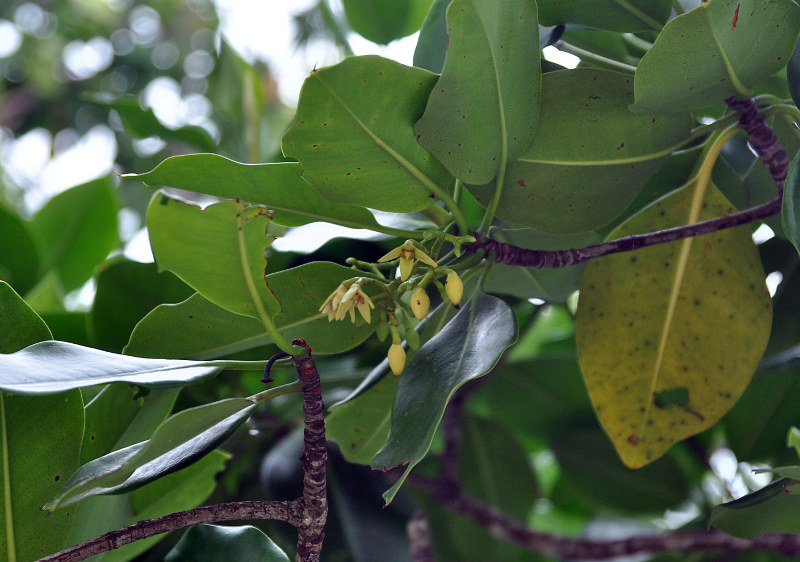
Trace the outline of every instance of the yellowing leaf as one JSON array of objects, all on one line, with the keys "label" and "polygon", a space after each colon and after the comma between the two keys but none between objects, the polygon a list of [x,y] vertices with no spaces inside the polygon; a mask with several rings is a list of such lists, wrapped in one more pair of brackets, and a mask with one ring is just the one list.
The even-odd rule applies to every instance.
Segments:
[{"label": "yellowing leaf", "polygon": [[[744,226],[698,237],[606,257],[588,264],[582,280],[576,327],[579,360],[596,414],[625,464],[636,469],[660,457],[676,442],[714,425],[736,402],[748,384],[766,347],[771,323],[771,302],[765,287],[763,270],[748,227]],[[708,185],[703,195],[694,181],[658,201],[610,233],[612,239],[699,221],[732,213],[734,209],[714,185]]]}]

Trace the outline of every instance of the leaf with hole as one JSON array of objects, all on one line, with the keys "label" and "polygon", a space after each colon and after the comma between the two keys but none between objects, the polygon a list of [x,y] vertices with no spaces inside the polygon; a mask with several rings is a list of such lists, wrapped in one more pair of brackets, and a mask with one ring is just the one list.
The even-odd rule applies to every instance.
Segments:
[{"label": "leaf with hole", "polygon": [[[589,263],[584,272],[577,315],[576,332],[579,360],[589,393],[599,419],[625,464],[634,469],[659,458],[676,442],[700,432],[715,424],[736,402],[751,380],[766,347],[771,323],[771,302],[765,285],[763,267],[746,225],[697,237],[604,257]],[[694,180],[681,189],[655,202],[611,233],[610,239],[667,228],[729,214],[735,210],[711,183],[703,188]]]}]

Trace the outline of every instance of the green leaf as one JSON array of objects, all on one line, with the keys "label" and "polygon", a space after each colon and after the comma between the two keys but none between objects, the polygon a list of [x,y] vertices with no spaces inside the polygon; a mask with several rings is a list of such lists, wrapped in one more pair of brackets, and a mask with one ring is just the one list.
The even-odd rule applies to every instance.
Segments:
[{"label": "green leaf", "polygon": [[0,204],[0,278],[16,288],[20,293],[24,294],[35,285],[39,269],[39,262],[37,249],[31,235],[29,224]]},{"label": "green leaf", "polygon": [[561,0],[557,2],[541,2],[539,7],[541,24],[549,26],[571,23],[576,24],[581,24],[601,29],[620,32],[630,32],[652,30],[659,31],[671,14],[671,0]]},{"label": "green leaf", "polygon": [[[163,516],[197,507],[210,497],[216,486],[216,479],[231,456],[219,450],[214,450],[203,458],[189,466],[159,479],[133,491],[130,495],[131,515],[125,525],[131,525],[139,521]],[[168,534],[162,534],[140,541],[136,541],[110,552],[104,557],[103,562],[125,562],[148,550],[155,544],[166,538]],[[79,505],[79,509],[85,505],[85,501]]]},{"label": "green leaf", "polygon": [[394,40],[410,35],[419,29],[431,4],[431,0],[408,0],[400,3],[395,0],[344,0],[343,5],[348,22],[353,30],[372,42],[385,45]]},{"label": "green leaf", "polygon": [[[662,116],[632,114],[627,108],[633,100],[633,87],[630,75],[596,69],[574,69],[544,74],[542,86],[542,114],[534,141],[508,168],[497,214],[500,218],[550,233],[562,234],[589,231],[602,226],[618,216],[635,197],[643,185],[659,168],[667,157],[690,133],[691,121],[689,113]],[[494,195],[495,185],[468,186],[481,205],[488,206]]]},{"label": "green leaf", "polygon": [[158,119],[151,108],[146,109],[141,106],[137,97],[132,95],[113,98],[101,95],[96,95],[89,98],[91,103],[114,110],[119,116],[126,133],[134,138],[140,139],[154,136],[158,136],[165,141],[172,142],[188,143],[204,151],[213,151],[217,150],[217,144],[208,132],[200,126],[185,126],[174,129],[165,126]]},{"label": "green leaf", "polygon": [[302,177],[302,168],[296,163],[242,164],[215,154],[193,154],[167,158],[151,171],[143,174],[128,174],[122,177],[137,179],[150,186],[168,186],[229,199],[240,199],[255,204],[263,204],[270,208],[273,222],[287,226],[297,226],[316,221],[323,221],[354,228],[372,228],[378,225],[373,215],[364,208],[332,202],[319,195]]},{"label": "green leaf", "polygon": [[470,184],[483,184],[491,181],[506,164],[521,154],[530,143],[538,122],[541,76],[536,5],[532,0],[513,0],[502,2],[479,0],[453,0],[447,10],[448,49],[441,76],[432,90],[425,112],[414,128],[420,143],[434,154],[454,176]]},{"label": "green leaf", "polygon": [[96,276],[97,288],[92,309],[88,318],[89,329],[94,343],[98,348],[119,353],[129,340],[131,332],[138,321],[157,305],[167,302],[179,302],[189,297],[193,292],[190,288],[170,273],[158,272],[155,264],[138,262],[115,258],[101,265]]},{"label": "green leaf", "polygon": [[6,282],[0,280],[0,353],[12,353],[21,349],[33,342],[45,341],[52,338],[50,331],[45,323]]},{"label": "green leaf", "polygon": [[795,46],[787,66],[787,82],[790,94],[796,106],[800,105],[800,38]]},{"label": "green leaf", "polygon": [[666,509],[674,508],[684,501],[689,491],[689,485],[679,463],[672,456],[665,456],[647,466],[634,471],[622,464],[600,429],[563,425],[550,443],[563,475],[582,497],[596,503],[599,508],[615,508],[628,513],[643,513],[662,514]]},{"label": "green leaf", "polygon": [[517,339],[517,326],[513,313],[504,301],[482,293],[476,293],[445,328],[420,348],[406,367],[398,386],[392,411],[390,433],[382,448],[373,458],[372,467],[383,470],[402,464],[407,464],[407,468],[395,485],[382,496],[388,502],[392,500],[412,468],[427,454],[447,403],[457,389],[468,381],[482,376],[492,369],[504,351]]},{"label": "green leaf", "polygon": [[191,361],[141,358],[115,354],[66,342],[48,341],[35,344],[11,354],[0,354],[0,389],[10,392],[26,394],[44,394],[112,382],[128,382],[145,386],[182,386],[212,376],[226,368],[234,368],[252,364],[256,368],[264,366],[262,362],[222,361]]},{"label": "green leaf", "polygon": [[118,244],[117,221],[117,203],[112,180],[107,176],[70,189],[54,197],[34,218],[31,224],[31,230],[40,253],[42,274],[52,269],[55,273],[62,289],[67,292],[78,288],[90,278],[97,264],[106,258]]},{"label": "green leaf", "polygon": [[426,17],[422,24],[414,53],[413,62],[414,66],[428,70],[435,73],[440,74],[443,67],[448,44],[447,34],[446,11],[451,0],[434,0]]},{"label": "green leaf", "polygon": [[233,312],[257,318],[270,317],[281,311],[281,304],[264,281],[266,265],[265,251],[274,239],[265,234],[270,220],[266,208],[251,207],[237,201],[216,203],[203,209],[195,205],[157,193],[148,207],[147,222],[153,253],[160,270],[170,270],[205,297],[216,304]]},{"label": "green leaf", "polygon": [[[583,264],[555,269],[530,268],[498,264],[493,269],[485,287],[486,292],[512,295],[523,299],[538,298],[552,302],[563,302],[574,292],[578,290],[582,273],[585,267]],[[504,230],[492,228],[488,236],[493,239],[511,244],[518,247],[545,250],[578,248],[601,242],[599,234],[591,232],[574,235],[550,235],[531,229]]]},{"label": "green leaf", "polygon": [[766,533],[800,533],[800,495],[788,492],[791,487],[799,485],[800,481],[783,478],[776,481],[759,490],[734,501],[715,506],[711,514],[710,525],[734,536],[753,540]]},{"label": "green leaf", "polygon": [[188,530],[174,548],[165,556],[165,562],[227,562],[231,560],[257,560],[267,562],[289,562],[288,556],[266,535],[260,530],[252,526],[242,526],[236,527],[204,524],[193,527]]},{"label": "green leaf", "polygon": [[442,165],[418,143],[412,126],[422,113],[436,76],[428,71],[406,67],[393,61],[376,56],[348,57],[336,65],[316,71],[307,78],[301,91],[296,119],[282,141],[284,155],[300,160],[306,180],[323,196],[334,201],[394,212],[411,212],[424,209],[432,203],[431,194],[451,182],[451,177]]},{"label": "green leaf", "polygon": [[731,96],[753,97],[751,88],[787,65],[800,31],[800,6],[791,0],[709,0],[698,7],[675,18],[666,25],[652,47],[638,65],[635,76],[635,101],[632,110],[639,112],[668,113],[680,111],[692,111],[717,103]]},{"label": "green leaf", "polygon": [[[606,257],[590,262],[583,275],[576,326],[579,360],[593,404],[601,422],[622,459],[631,468],[640,467],[664,454],[673,443],[711,427],[734,405],[747,386],[766,347],[771,320],[771,302],[764,283],[764,271],[747,226]],[[734,209],[711,183],[704,192],[695,180],[650,206],[611,233],[610,239],[681,225],[731,213]]]},{"label": "green leaf", "polygon": [[181,411],[167,419],[156,431],[151,439],[110,453],[83,465],[70,479],[52,501],[42,508],[52,511],[94,495],[113,494],[128,492],[189,465],[214,449],[240,425],[245,422],[257,406],[252,400],[244,398],[231,398]]},{"label": "green leaf", "polygon": [[[462,426],[463,435],[459,463],[459,482],[466,493],[500,510],[518,521],[526,521],[539,494],[538,484],[533,474],[526,454],[508,431],[498,424],[472,416],[464,416]],[[447,510],[439,504],[426,498],[421,501],[432,531],[431,537],[438,560],[501,560],[505,561],[540,560],[536,555],[515,544],[492,537],[487,529],[470,518]]]},{"label": "green leaf", "polygon": [[[125,352],[139,356],[211,358],[265,345],[271,341],[258,321],[220,308],[199,295],[194,295],[182,303],[157,307],[136,326]],[[349,322],[331,322],[318,311],[321,305],[342,281],[353,277],[354,270],[329,262],[313,262],[308,264],[267,275],[266,280],[276,297],[282,302],[291,303],[282,313],[276,315],[273,320],[279,331],[290,341],[298,337],[304,338],[317,354],[338,353],[354,348],[365,340],[375,328],[365,322],[354,326]]]},{"label": "green leaf", "polygon": [[783,230],[787,237],[792,243],[800,254],[800,153],[798,153],[792,161],[785,181],[781,215]]},{"label": "green leaf", "polygon": [[343,455],[348,462],[369,465],[375,455],[384,443],[389,434],[392,405],[400,378],[389,373],[367,391],[355,398],[335,405],[330,408],[330,413],[326,419],[326,438],[338,444]]},{"label": "green leaf", "polygon": [[[4,560],[35,560],[64,548],[75,517],[74,511],[67,511],[49,516],[40,509],[43,503],[55,494],[68,476],[79,466],[79,453],[83,428],[83,403],[80,391],[73,390],[52,396],[13,396],[0,392],[0,469],[2,476],[0,484],[0,557]],[[32,412],[35,416],[35,424],[32,419]]]}]

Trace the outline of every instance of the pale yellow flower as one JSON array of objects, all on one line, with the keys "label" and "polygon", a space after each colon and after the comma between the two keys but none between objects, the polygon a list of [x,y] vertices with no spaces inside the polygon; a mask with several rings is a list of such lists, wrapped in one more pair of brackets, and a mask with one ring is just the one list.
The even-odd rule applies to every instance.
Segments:
[{"label": "pale yellow flower", "polygon": [[401,280],[404,281],[410,276],[415,259],[420,261],[432,267],[438,267],[438,264],[422,250],[417,247],[412,240],[408,240],[403,244],[395,248],[379,259],[377,263],[380,263],[400,258],[399,265],[401,276]]},{"label": "pale yellow flower", "polygon": [[355,312],[356,308],[367,323],[371,323],[371,316],[370,309],[374,309],[375,307],[372,301],[363,291],[359,283],[354,283],[347,291],[342,298],[335,316],[336,320],[342,320],[349,311],[351,321],[355,324]]},{"label": "pale yellow flower", "polygon": [[340,284],[337,288],[326,300],[319,310],[322,313],[327,315],[329,322],[335,319],[340,304],[348,289],[344,284]]}]

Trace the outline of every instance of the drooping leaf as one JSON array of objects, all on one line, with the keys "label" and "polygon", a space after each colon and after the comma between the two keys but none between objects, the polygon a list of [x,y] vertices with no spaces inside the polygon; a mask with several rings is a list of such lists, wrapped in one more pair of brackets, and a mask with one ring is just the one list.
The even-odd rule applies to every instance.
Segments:
[{"label": "drooping leaf", "polygon": [[421,27],[414,53],[413,62],[414,66],[428,70],[435,73],[440,74],[443,67],[448,44],[447,35],[446,10],[451,0],[434,0]]},{"label": "drooping leaf", "polygon": [[485,0],[453,0],[447,10],[448,49],[441,76],[432,90],[425,112],[414,128],[420,143],[434,154],[454,176],[469,184],[483,184],[491,181],[506,164],[524,151],[533,137],[539,116],[541,74],[536,3],[531,0],[516,0],[501,2]]},{"label": "drooping leaf", "polygon": [[30,232],[30,226],[21,218],[0,205],[0,280],[6,281],[20,293],[25,294],[35,283],[39,270],[39,261],[37,249]]},{"label": "drooping leaf", "polygon": [[127,134],[138,139],[157,136],[165,141],[172,142],[188,143],[203,151],[213,151],[217,150],[217,144],[208,132],[201,127],[189,125],[180,127],[174,129],[167,127],[160,122],[151,108],[143,108],[136,96],[130,95],[113,98],[97,95],[88,99],[92,103],[115,111],[119,117]]},{"label": "drooping leaf", "polygon": [[307,78],[301,91],[296,119],[282,141],[284,155],[299,159],[307,180],[323,196],[334,201],[394,212],[411,212],[424,209],[432,203],[431,194],[436,187],[443,188],[450,183],[451,177],[443,166],[418,143],[412,127],[421,114],[437,76],[422,69],[406,67],[393,61],[375,56],[348,57],[336,65],[316,71]]},{"label": "drooping leaf", "polygon": [[165,557],[165,562],[226,562],[232,560],[257,560],[267,562],[289,562],[288,556],[266,535],[260,530],[252,526],[226,526],[205,524],[192,527],[186,532],[178,543]]},{"label": "drooping leaf", "polygon": [[[80,391],[74,390],[60,394],[40,397],[15,396],[0,392],[0,506],[0,560],[34,560],[64,548],[75,518],[74,512],[58,514],[51,519],[39,509],[60,487],[69,474],[79,466],[79,453],[84,422],[82,397]],[[16,332],[12,335],[6,331],[0,333],[0,351],[14,352],[26,346],[50,337],[48,328],[42,321],[6,283],[0,281],[0,327],[13,326]]]},{"label": "drooping leaf", "polygon": [[56,341],[46,341],[29,346],[12,354],[0,354],[0,389],[10,392],[25,394],[46,394],[77,388],[113,382],[128,382],[145,386],[181,386],[212,376],[225,368],[238,367],[252,364],[254,368],[263,368],[263,362],[219,361],[194,361],[150,359],[115,354],[66,342]]},{"label": "drooping leaf", "polygon": [[268,211],[260,207],[251,207],[236,201],[216,203],[203,209],[195,205],[157,193],[148,207],[147,222],[153,253],[160,270],[170,270],[210,301],[233,312],[257,318],[274,315],[281,311],[281,304],[264,281],[266,266],[265,251],[274,239],[266,234],[269,221]]},{"label": "drooping leaf", "polygon": [[394,486],[384,494],[384,499],[389,503],[397,492],[411,469],[427,454],[447,403],[455,391],[468,381],[486,374],[496,363],[502,354],[516,340],[516,321],[512,312],[504,301],[482,293],[476,293],[443,330],[422,346],[406,366],[396,392],[392,412],[389,436],[381,449],[374,457],[372,463],[373,468],[385,470],[404,463],[408,467]]},{"label": "drooping leaf", "polygon": [[385,45],[394,40],[410,35],[419,29],[431,4],[431,0],[414,0],[403,2],[398,2],[394,0],[344,0],[343,5],[348,22],[353,30],[372,42]]},{"label": "drooping leaf", "polygon": [[41,273],[53,270],[62,290],[68,292],[79,287],[90,278],[95,268],[118,244],[117,219],[117,203],[112,180],[107,176],[70,189],[56,196],[36,215],[31,223],[31,231],[39,251]]},{"label": "drooping leaf", "polygon": [[630,32],[650,30],[660,31],[662,26],[670,16],[671,10],[671,0],[630,0],[622,3],[616,0],[561,0],[557,2],[541,2],[539,7],[540,13],[540,20],[543,25],[574,24],[580,24],[606,30],[622,32]]},{"label": "drooping leaf", "polygon": [[137,262],[116,258],[100,265],[96,278],[97,289],[92,308],[88,318],[89,327],[94,345],[102,349],[118,353],[129,340],[131,332],[138,321],[157,305],[164,303],[179,302],[189,297],[194,291],[169,272],[158,272],[155,264]]},{"label": "drooping leaf", "polygon": [[0,280],[0,353],[12,353],[25,347],[31,343],[47,340],[52,338],[50,330],[41,318],[27,304],[6,282]]},{"label": "drooping leaf", "polygon": [[[232,456],[220,450],[215,450],[191,465],[161,478],[131,492],[129,498],[131,515],[124,525],[131,525],[141,520],[151,519],[194,508],[205,503],[216,487],[216,480]],[[144,540],[134,542],[112,551],[106,555],[103,562],[126,562],[143,553],[165,538],[168,534],[161,534]],[[85,501],[78,505],[79,510],[85,505]],[[105,499],[113,496],[97,496]]]},{"label": "drooping leaf", "polygon": [[784,191],[782,203],[781,218],[784,232],[788,238],[800,253],[800,152],[794,158],[787,173],[784,187]]},{"label": "drooping leaf", "polygon": [[638,65],[635,76],[635,102],[632,111],[652,113],[666,113],[695,110],[718,103],[731,96],[752,97],[751,87],[778,71],[788,63],[800,31],[800,6],[791,0],[709,0],[696,8],[671,20],[664,28],[652,47]]},{"label": "drooping leaf", "polygon": [[787,492],[792,488],[800,485],[800,481],[786,478],[781,478],[759,490],[727,503],[715,506],[711,514],[710,525],[732,535],[747,539],[755,539],[766,533],[800,533],[800,495]]},{"label": "drooping leaf", "polygon": [[[220,308],[199,295],[195,295],[182,303],[157,307],[136,326],[125,352],[134,355],[158,357],[210,358],[268,344],[270,340],[260,323],[249,317],[241,316]],[[365,323],[354,325],[349,322],[331,322],[319,312],[320,307],[341,282],[353,276],[354,270],[329,262],[314,262],[268,275],[266,281],[278,300],[292,304],[272,319],[278,329],[289,341],[299,337],[305,338],[316,354],[336,353],[349,350],[361,343],[372,333],[374,327]]]},{"label": "drooping leaf", "polygon": [[392,405],[400,378],[389,373],[387,368],[387,373],[378,384],[373,386],[363,394],[354,399],[330,407],[330,414],[326,419],[326,438],[338,444],[343,455],[348,462],[369,465],[375,455],[384,443],[389,433]]},{"label": "drooping leaf", "polygon": [[181,411],[163,422],[150,439],[110,453],[83,465],[69,480],[55,497],[43,508],[51,511],[71,504],[89,496],[128,492],[189,465],[214,449],[250,416],[256,405],[252,400],[245,398],[231,398]]},{"label": "drooping leaf", "polygon": [[[579,360],[597,415],[624,463],[635,469],[663,455],[673,443],[712,426],[734,405],[748,384],[766,347],[771,319],[771,304],[764,282],[764,273],[748,227],[739,227],[685,240],[643,248],[635,252],[612,255],[590,262],[583,275],[576,325]],[[704,189],[694,180],[685,187],[651,205],[610,234],[612,239],[726,215],[734,210],[711,183]]]},{"label": "drooping leaf", "polygon": [[[497,214],[500,218],[550,233],[563,234],[589,231],[602,226],[618,216],[635,197],[643,185],[659,168],[668,154],[688,136],[692,122],[688,113],[658,116],[634,114],[627,109],[633,98],[633,85],[630,75],[596,69],[574,69],[544,74],[542,85],[542,114],[534,141],[508,168]],[[488,206],[494,196],[495,184],[468,187],[481,205]]]},{"label": "drooping leaf", "polygon": [[[563,302],[579,288],[580,280],[585,265],[579,265],[553,269],[529,268],[499,264],[494,267],[485,287],[486,292],[513,295],[523,299],[538,298],[552,302]],[[578,248],[601,242],[599,234],[591,232],[574,235],[550,235],[531,229],[523,229],[505,230],[492,228],[488,236],[493,239],[519,247],[541,250]]]},{"label": "drooping leaf", "polygon": [[323,221],[354,228],[371,228],[377,224],[372,214],[364,208],[329,201],[316,192],[302,177],[302,168],[296,163],[245,164],[233,161],[215,154],[192,154],[167,158],[151,171],[143,174],[128,174],[122,177],[138,179],[150,186],[168,186],[228,199],[241,199],[250,203],[265,205],[271,210],[272,221],[287,226],[297,226],[316,221]]}]

